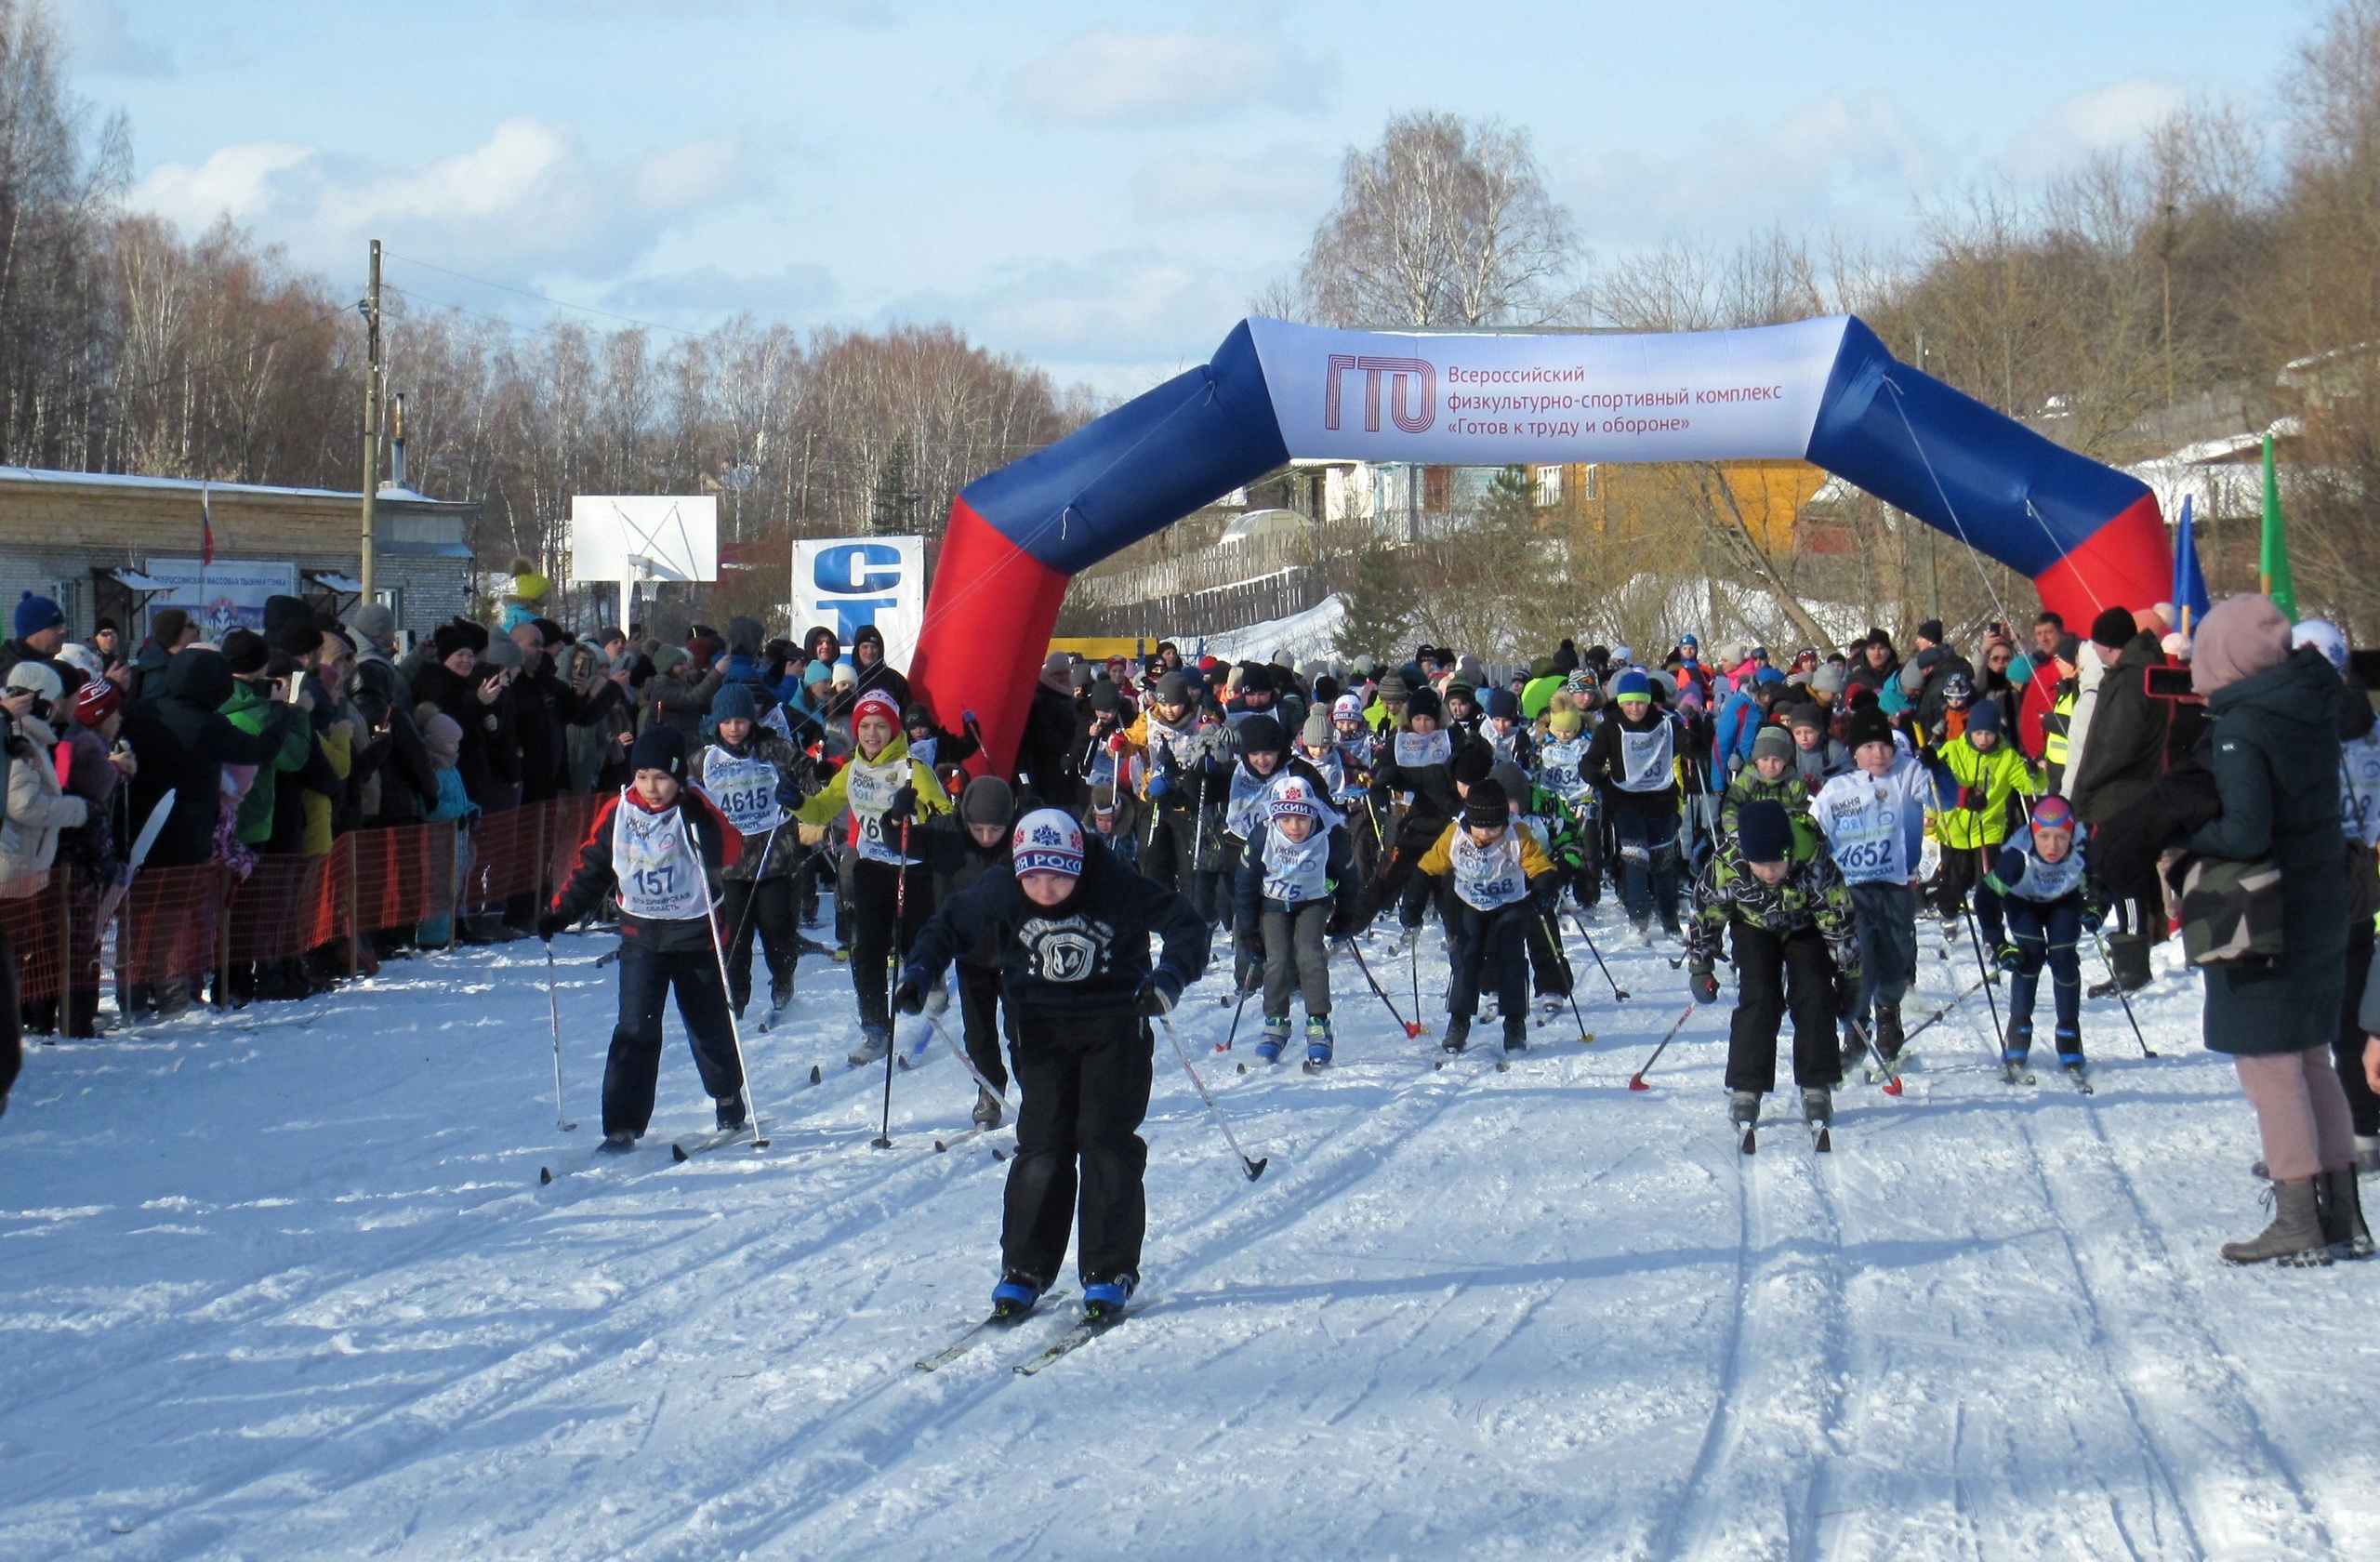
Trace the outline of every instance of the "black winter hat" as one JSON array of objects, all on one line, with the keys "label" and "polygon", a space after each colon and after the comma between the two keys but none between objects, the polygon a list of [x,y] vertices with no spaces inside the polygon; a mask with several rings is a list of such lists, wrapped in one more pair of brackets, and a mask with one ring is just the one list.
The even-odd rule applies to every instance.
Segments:
[{"label": "black winter hat", "polygon": [[271,642],[272,648],[284,652],[295,657],[309,655],[320,648],[324,641],[323,631],[314,626],[311,618],[288,620],[271,633]]},{"label": "black winter hat", "polygon": [[268,597],[263,612],[263,632],[269,639],[287,624],[298,622],[311,623],[314,610],[302,598],[291,595],[274,594]]},{"label": "black winter hat", "polygon": [[1243,695],[1252,693],[1275,693],[1276,688],[1273,670],[1268,665],[1260,663],[1244,663],[1238,687]]},{"label": "black winter hat", "polygon": [[1493,750],[1484,744],[1467,742],[1455,753],[1450,767],[1452,780],[1466,787],[1474,787],[1486,781],[1492,772],[1495,761]]},{"label": "black winter hat", "polygon": [[450,622],[437,626],[431,636],[432,645],[438,660],[442,662],[457,651],[470,648],[470,642],[461,625]]},{"label": "black winter hat", "polygon": [[1567,638],[1560,642],[1559,647],[1552,659],[1558,673],[1566,677],[1577,669],[1580,664],[1580,655],[1572,641]]},{"label": "black winter hat", "polygon": [[683,734],[672,724],[656,723],[639,735],[631,750],[630,762],[631,774],[651,770],[662,770],[683,782],[687,770],[687,755]]},{"label": "black winter hat", "polygon": [[1442,720],[1442,710],[1438,696],[1435,691],[1425,686],[1412,689],[1406,697],[1406,714],[1408,719],[1425,716],[1435,720]]},{"label": "black winter hat", "polygon": [[1855,756],[1860,748],[1871,742],[1893,743],[1893,730],[1890,721],[1877,706],[1866,705],[1854,709],[1845,721],[1844,743]]},{"label": "black winter hat", "polygon": [[2129,643],[2138,632],[2135,621],[2131,612],[2120,606],[2110,606],[2102,610],[2093,620],[2091,637],[2093,642],[2111,650],[2120,650]]},{"label": "black winter hat", "polygon": [[222,655],[229,669],[234,677],[248,676],[263,670],[269,661],[270,649],[264,637],[254,630],[242,627],[231,630],[224,636],[221,645]]},{"label": "black winter hat", "polygon": [[1089,706],[1095,711],[1113,713],[1120,710],[1120,694],[1116,684],[1106,680],[1100,680],[1091,685],[1088,695]]},{"label": "black winter hat", "polygon": [[1259,712],[1247,717],[1237,725],[1236,734],[1243,754],[1262,752],[1281,753],[1287,746],[1285,732],[1278,719],[1268,712]]},{"label": "black winter hat", "polygon": [[1170,671],[1157,680],[1154,693],[1157,703],[1169,706],[1186,706],[1192,702],[1187,681],[1180,671]]},{"label": "black winter hat", "polygon": [[1938,619],[1929,619],[1920,623],[1916,628],[1915,633],[1918,638],[1931,642],[1937,645],[1945,642],[1944,624]]},{"label": "black winter hat", "polygon": [[1467,826],[1498,828],[1509,827],[1511,820],[1509,799],[1503,787],[1491,779],[1483,779],[1471,787],[1464,802],[1463,821]]},{"label": "black winter hat", "polygon": [[1792,828],[1783,805],[1770,798],[1749,801],[1738,813],[1737,843],[1740,856],[1746,863],[1772,863],[1786,860],[1791,849]]}]

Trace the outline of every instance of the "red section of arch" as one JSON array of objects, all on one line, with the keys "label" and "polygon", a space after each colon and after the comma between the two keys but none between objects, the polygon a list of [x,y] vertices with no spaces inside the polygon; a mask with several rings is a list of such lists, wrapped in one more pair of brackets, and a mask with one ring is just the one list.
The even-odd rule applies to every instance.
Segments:
[{"label": "red section of arch", "polygon": [[925,620],[908,674],[914,691],[946,730],[959,732],[965,711],[976,713],[985,747],[984,757],[968,764],[973,773],[1012,775],[1016,751],[1069,577],[1034,559],[991,526],[962,497],[954,502],[928,600]]},{"label": "red section of arch", "polygon": [[2154,494],[2144,494],[2035,580],[2044,607],[2062,616],[2069,631],[2087,637],[2093,618],[2111,604],[2137,612],[2167,598],[2171,591],[2173,563],[2170,540]]}]

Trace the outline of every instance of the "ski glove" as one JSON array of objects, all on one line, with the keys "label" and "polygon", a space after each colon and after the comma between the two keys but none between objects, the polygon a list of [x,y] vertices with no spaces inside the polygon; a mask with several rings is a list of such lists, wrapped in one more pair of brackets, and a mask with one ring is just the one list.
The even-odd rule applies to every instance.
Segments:
[{"label": "ski glove", "polygon": [[549,909],[539,913],[536,922],[536,932],[541,940],[549,943],[557,933],[564,930],[569,924],[558,912]]},{"label": "ski glove", "polygon": [[1409,954],[1417,948],[1421,937],[1422,928],[1418,925],[1401,927],[1395,948],[1398,953]]},{"label": "ski glove", "polygon": [[913,1015],[922,1013],[925,1006],[925,997],[919,977],[913,972],[904,975],[896,986],[892,998],[892,1006],[897,1013]]},{"label": "ski glove", "polygon": [[806,800],[806,794],[797,779],[790,775],[782,775],[777,783],[774,791],[774,800],[778,807],[788,810],[794,809]]},{"label": "ski glove", "polygon": [[1857,1015],[1859,983],[1858,973],[1853,971],[1839,971],[1833,980],[1833,993],[1838,1021],[1848,1021]]},{"label": "ski glove", "polygon": [[2105,908],[2094,903],[2085,901],[2080,918],[2080,926],[2086,934],[2096,935],[2100,931],[2104,922]]},{"label": "ski glove", "polygon": [[1711,966],[1699,964],[1690,971],[1689,981],[1690,992],[1698,1005],[1712,1005],[1717,1002],[1719,996],[1719,986]]},{"label": "ski glove", "polygon": [[1138,991],[1136,1009],[1143,1016],[1157,1017],[1168,1014],[1179,999],[1181,984],[1178,978],[1163,966],[1159,966],[1143,980]]},{"label": "ski glove", "polygon": [[881,816],[881,823],[895,827],[915,818],[917,794],[913,786],[905,784],[896,793]]},{"label": "ski glove", "polygon": [[1166,775],[1161,773],[1155,773],[1148,777],[1145,788],[1147,801],[1154,801],[1162,800],[1170,789],[1170,784]]}]

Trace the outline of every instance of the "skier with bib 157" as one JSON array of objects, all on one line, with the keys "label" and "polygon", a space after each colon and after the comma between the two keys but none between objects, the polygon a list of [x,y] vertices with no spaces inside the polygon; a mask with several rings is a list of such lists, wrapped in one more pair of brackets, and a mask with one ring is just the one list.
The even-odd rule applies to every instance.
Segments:
[{"label": "skier with bib 157", "polygon": [[612,1039],[602,1091],[603,1151],[628,1151],[650,1125],[662,1046],[662,1004],[673,986],[699,1072],[722,1131],[748,1122],[748,1104],[714,920],[721,875],[741,858],[743,838],[710,801],[686,785],[687,759],[683,734],[674,726],[657,723],[638,737],[631,753],[632,783],[599,808],[569,880],[538,920],[537,932],[547,941],[590,912],[607,890],[615,890],[620,939],[618,1018]]},{"label": "skier with bib 157", "polygon": [[[1119,1315],[1138,1283],[1145,1219],[1146,1145],[1137,1133],[1150,1100],[1154,1040],[1149,1018],[1165,1014],[1207,966],[1209,926],[1185,897],[1087,844],[1078,822],[1059,810],[1042,809],[1025,815],[1012,837],[1013,876],[988,873],[937,910],[915,941],[893,998],[899,1012],[917,1014],[951,960],[991,940],[999,954],[1002,991],[1014,1017],[1012,1057],[1020,1091],[1016,1153],[1008,1173],[1002,1236],[1002,1276],[993,1294],[996,1317],[1029,1311],[1060,1272],[1079,1198],[1081,1276],[1087,1318],[1103,1323]],[[1163,946],[1154,966],[1147,946],[1153,934]]]}]

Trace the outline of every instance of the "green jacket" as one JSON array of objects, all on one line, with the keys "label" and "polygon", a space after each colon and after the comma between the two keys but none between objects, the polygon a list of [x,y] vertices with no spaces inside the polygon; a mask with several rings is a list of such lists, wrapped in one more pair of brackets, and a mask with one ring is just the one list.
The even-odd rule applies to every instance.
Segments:
[{"label": "green jacket", "polygon": [[1807,781],[1792,771],[1777,783],[1762,779],[1756,769],[1747,764],[1727,786],[1720,807],[1720,827],[1724,838],[1734,838],[1742,806],[1756,801],[1775,801],[1784,807],[1792,829],[1792,861],[1804,862],[1818,854],[1820,835],[1810,811],[1814,792]]},{"label": "green jacket", "polygon": [[1978,749],[1964,736],[1943,746],[1937,757],[1956,790],[1943,789],[1956,800],[1932,815],[1935,836],[1946,851],[1969,851],[2003,842],[2010,834],[2011,800],[2017,795],[2039,796],[2045,785],[2041,772],[2003,735],[1989,753]]},{"label": "green jacket", "polygon": [[1829,854],[1793,861],[1785,879],[1774,886],[1761,881],[1741,860],[1732,838],[1722,846],[1693,889],[1691,912],[1685,930],[1688,959],[1695,971],[1708,971],[1724,952],[1725,932],[1733,920],[1781,935],[1814,927],[1824,939],[1838,973],[1856,976],[1860,968],[1852,895]]},{"label": "green jacket", "polygon": [[[287,728],[281,749],[271,766],[260,765],[238,809],[235,833],[242,843],[255,847],[269,841],[273,829],[278,772],[303,770],[311,755],[313,735],[311,721],[297,713]],[[231,697],[219,708],[219,712],[237,728],[253,735],[261,734],[271,710],[271,695],[258,686],[245,681],[235,681]]]}]

